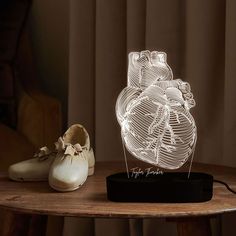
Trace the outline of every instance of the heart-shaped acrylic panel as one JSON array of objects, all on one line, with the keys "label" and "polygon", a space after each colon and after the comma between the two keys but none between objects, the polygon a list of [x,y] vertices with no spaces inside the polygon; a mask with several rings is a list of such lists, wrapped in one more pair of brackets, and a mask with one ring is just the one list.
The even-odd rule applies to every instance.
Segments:
[{"label": "heart-shaped acrylic panel", "polygon": [[[149,56],[153,65],[153,58],[158,56],[158,52],[151,52],[145,51],[143,52],[130,54],[129,59],[133,61],[129,63],[128,86],[122,91],[118,97],[116,105],[116,113],[118,121],[121,127],[121,134],[126,148],[136,158],[160,167],[168,169],[176,169],[180,167],[187,161],[194,150],[197,137],[197,131],[194,119],[188,110],[192,107],[196,105],[192,95],[189,84],[179,79],[173,80],[171,70],[166,62],[166,54],[160,53],[160,59],[155,64],[157,75],[153,76],[153,69],[148,58]],[[164,64],[165,68],[169,75],[164,78],[163,73],[159,73],[162,69],[163,64],[158,66],[159,62]],[[129,67],[135,67],[137,70],[132,78],[132,70],[134,69]],[[133,80],[136,75],[140,75],[138,80]],[[145,74],[140,72],[146,70]],[[139,62],[138,66],[134,64]]]}]

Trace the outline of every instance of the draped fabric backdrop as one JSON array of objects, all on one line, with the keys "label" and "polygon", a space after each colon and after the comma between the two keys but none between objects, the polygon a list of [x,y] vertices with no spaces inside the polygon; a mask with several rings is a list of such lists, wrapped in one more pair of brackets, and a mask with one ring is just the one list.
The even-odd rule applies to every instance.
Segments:
[{"label": "draped fabric backdrop", "polygon": [[[85,1],[71,0],[70,13],[70,45],[69,80],[69,124],[81,122],[88,129],[96,154],[97,161],[123,159],[119,127],[115,117],[115,104],[117,96],[126,83],[127,75],[127,54],[131,51],[152,50],[165,51],[168,56],[168,63],[173,70],[174,78],[181,78],[190,83],[197,105],[193,110],[198,129],[198,139],[194,161],[232,166],[236,166],[235,150],[236,144],[236,90],[236,0],[230,0],[89,0]],[[76,231],[83,235],[112,235],[129,235],[129,228],[133,223],[126,220],[100,220],[75,219],[65,218],[64,235],[76,235]],[[145,220],[143,224],[145,235],[175,235],[175,226],[160,220]],[[234,221],[228,214],[221,225],[216,226],[216,236],[222,230],[225,235],[229,235],[227,224]],[[165,230],[168,234],[162,234]]]}]

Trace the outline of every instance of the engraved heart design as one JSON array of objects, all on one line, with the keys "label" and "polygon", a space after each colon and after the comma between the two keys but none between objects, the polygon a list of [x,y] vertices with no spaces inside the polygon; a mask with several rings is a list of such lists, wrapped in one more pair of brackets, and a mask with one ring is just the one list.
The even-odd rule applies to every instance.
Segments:
[{"label": "engraved heart design", "polygon": [[134,157],[141,160],[166,169],[176,169],[182,166],[186,162],[193,151],[196,143],[197,133],[195,122],[189,111],[191,107],[195,106],[195,102],[191,93],[189,84],[179,79],[173,80],[172,72],[166,61],[166,53],[144,51],[140,53],[132,53],[129,55],[128,86],[122,90],[117,99],[116,108],[116,113],[118,121],[121,127],[121,134],[127,149]]}]

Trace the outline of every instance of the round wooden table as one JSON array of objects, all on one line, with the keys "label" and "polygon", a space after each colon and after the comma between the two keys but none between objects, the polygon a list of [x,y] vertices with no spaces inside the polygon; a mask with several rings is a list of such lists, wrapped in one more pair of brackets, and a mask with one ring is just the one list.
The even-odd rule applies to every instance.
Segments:
[{"label": "round wooden table", "polygon": [[[47,182],[18,182],[10,181],[4,173],[0,174],[0,208],[8,211],[8,215],[5,219],[4,227],[2,235],[27,235],[31,235],[43,235],[45,230],[47,215],[69,216],[80,217],[126,218],[137,219],[134,223],[134,228],[139,236],[141,234],[142,218],[165,218],[168,220],[177,222],[177,227],[179,235],[211,235],[209,223],[209,217],[228,212],[236,211],[236,196],[227,190],[224,186],[217,183],[214,184],[214,193],[211,201],[200,203],[183,203],[179,204],[155,203],[120,203],[108,201],[106,194],[106,186],[105,177],[113,173],[126,170],[123,162],[98,162],[96,165],[95,175],[91,176],[81,188],[73,192],[59,193],[50,188]],[[198,171],[211,174],[217,179],[227,182],[232,188],[236,189],[236,169],[232,168],[205,164],[193,163],[193,171]]]}]

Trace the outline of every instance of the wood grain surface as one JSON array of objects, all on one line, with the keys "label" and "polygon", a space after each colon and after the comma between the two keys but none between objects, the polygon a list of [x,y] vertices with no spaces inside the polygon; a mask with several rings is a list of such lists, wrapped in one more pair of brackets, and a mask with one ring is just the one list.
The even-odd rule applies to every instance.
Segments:
[{"label": "wood grain surface", "polygon": [[[73,192],[63,193],[59,193],[50,188],[47,182],[16,182],[10,181],[4,173],[0,173],[0,208],[12,210],[23,213],[50,215],[89,217],[124,218],[151,218],[156,217],[165,218],[212,215],[228,212],[236,211],[236,196],[230,192],[222,185],[218,184],[214,184],[214,195],[212,200],[204,203],[167,204],[161,203],[123,203],[111,202],[107,200],[105,177],[119,171],[125,171],[125,167],[123,162],[98,162],[96,165],[95,175],[88,178],[85,184],[79,189]],[[212,165],[200,164],[194,163],[193,167],[193,171],[199,171],[212,174],[217,179],[227,182],[232,188],[236,189],[236,168],[223,167]]]}]

